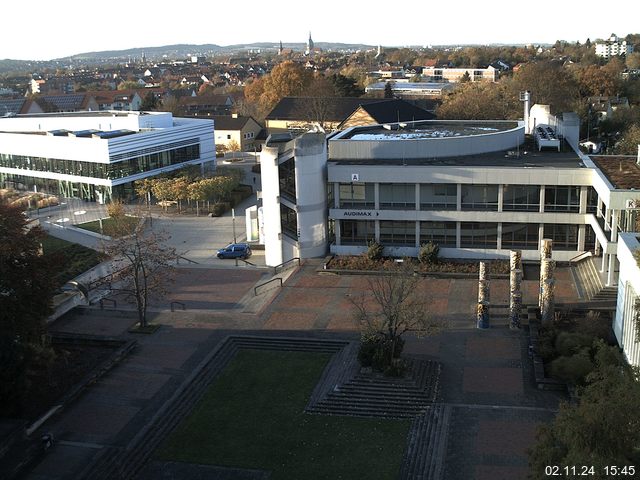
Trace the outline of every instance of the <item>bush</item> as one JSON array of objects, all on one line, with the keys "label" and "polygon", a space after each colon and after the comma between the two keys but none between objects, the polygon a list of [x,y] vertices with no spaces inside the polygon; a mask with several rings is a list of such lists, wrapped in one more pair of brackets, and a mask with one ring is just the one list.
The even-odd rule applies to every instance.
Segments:
[{"label": "bush", "polygon": [[571,356],[562,356],[552,361],[550,367],[552,376],[560,380],[576,385],[584,384],[586,376],[593,371],[595,367],[587,348]]},{"label": "bush", "polygon": [[367,257],[371,260],[376,261],[382,260],[383,252],[384,246],[379,243],[373,240],[368,243]]},{"label": "bush", "polygon": [[230,203],[226,202],[220,202],[211,205],[211,212],[213,216],[217,217],[221,216],[227,211],[231,208]]},{"label": "bush", "polygon": [[404,376],[408,369],[408,363],[406,360],[398,358],[393,360],[390,365],[387,366],[383,371],[385,375],[390,376],[396,377],[400,377]]},{"label": "bush", "polygon": [[418,256],[420,263],[425,264],[432,264],[437,263],[439,254],[439,246],[433,242],[429,242],[421,245]]},{"label": "bush", "polygon": [[[392,342],[384,335],[380,333],[368,336],[363,336],[358,354],[358,360],[363,367],[371,367],[375,370],[390,375],[398,376],[403,374],[406,370],[406,365],[401,365],[402,362],[400,358],[405,342],[401,337],[396,337],[396,345],[393,359],[390,358],[391,354]],[[391,373],[386,373],[389,372],[402,372],[398,375]]]},{"label": "bush", "polygon": [[110,218],[117,218],[124,217],[125,213],[125,209],[124,204],[120,201],[115,200],[107,205],[107,212]]},{"label": "bush", "polygon": [[557,337],[555,343],[555,348],[559,356],[570,356],[579,352],[586,347],[591,347],[594,340],[592,336],[580,333],[561,332]]}]

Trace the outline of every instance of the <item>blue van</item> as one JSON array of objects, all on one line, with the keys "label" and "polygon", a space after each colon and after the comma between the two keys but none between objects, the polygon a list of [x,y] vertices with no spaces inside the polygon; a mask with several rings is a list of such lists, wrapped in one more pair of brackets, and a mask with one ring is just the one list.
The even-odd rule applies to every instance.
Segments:
[{"label": "blue van", "polygon": [[217,251],[217,257],[221,259],[233,259],[237,258],[246,259],[250,257],[252,253],[249,245],[245,243],[234,243],[236,244],[231,244]]}]

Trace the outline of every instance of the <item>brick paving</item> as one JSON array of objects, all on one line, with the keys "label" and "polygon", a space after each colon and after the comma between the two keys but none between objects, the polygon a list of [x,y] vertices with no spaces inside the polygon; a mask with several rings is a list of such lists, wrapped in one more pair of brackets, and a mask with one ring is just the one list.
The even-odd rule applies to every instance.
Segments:
[{"label": "brick paving", "polygon": [[[67,409],[47,422],[41,430],[54,432],[57,444],[27,478],[34,480],[76,478],[103,448],[128,445],[203,358],[229,333],[248,330],[256,334],[291,335],[355,339],[359,335],[350,298],[370,291],[367,276],[336,276],[316,273],[318,262],[306,262],[280,289],[265,295],[267,300],[259,314],[242,314],[241,303],[253,295],[253,287],[264,279],[264,271],[245,269],[225,269],[181,268],[174,292],[150,314],[152,321],[163,326],[153,335],[135,337],[141,344],[128,358],[88,390]],[[505,319],[497,316],[487,331],[476,330],[474,317],[477,288],[476,279],[426,279],[419,288],[428,299],[431,314],[448,321],[450,327],[437,337],[421,339],[407,336],[406,354],[440,362],[442,367],[439,401],[451,407],[451,419],[447,432],[444,480],[525,479],[527,471],[526,450],[533,443],[536,426],[551,419],[561,397],[555,393],[538,391],[533,384],[524,332],[508,330]],[[73,312],[52,325],[55,330],[132,338],[126,329],[135,323],[135,316],[96,310],[85,314]],[[578,294],[567,269],[557,269],[557,302],[576,300]],[[494,306],[507,304],[508,279],[492,279],[491,299]],[[526,279],[523,283],[524,303],[537,304],[538,282]],[[189,311],[170,313],[165,305],[168,299],[187,302]]]}]

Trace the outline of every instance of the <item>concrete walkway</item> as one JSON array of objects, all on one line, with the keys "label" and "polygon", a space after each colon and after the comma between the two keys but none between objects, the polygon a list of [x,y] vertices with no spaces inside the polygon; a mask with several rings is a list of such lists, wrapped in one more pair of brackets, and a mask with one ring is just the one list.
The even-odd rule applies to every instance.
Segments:
[{"label": "concrete walkway", "polygon": [[[252,288],[263,280],[262,273],[254,270],[230,269],[187,269],[172,298],[186,300],[189,306],[186,311],[151,310],[151,321],[163,326],[153,335],[134,335],[126,330],[136,322],[132,312],[90,310],[67,315],[53,324],[53,330],[137,339],[139,346],[131,355],[94,385],[67,409],[47,422],[40,430],[54,433],[56,444],[26,478],[34,480],[75,479],[93,463],[103,449],[113,447],[126,448],[208,353],[231,332],[355,339],[359,332],[352,318],[350,298],[368,290],[367,276],[320,275],[316,272],[319,262],[308,262],[291,276],[282,289],[273,291],[256,300]],[[537,391],[533,386],[524,333],[508,331],[504,319],[496,320],[488,331],[474,329],[474,301],[477,295],[477,281],[461,279],[428,279],[422,285],[432,307],[432,314],[446,319],[451,327],[439,336],[425,339],[407,338],[406,353],[437,360],[443,364],[441,400],[452,407],[451,423],[448,430],[444,479],[456,480],[509,478],[515,480],[527,478],[525,450],[533,443],[535,426],[552,418],[559,399],[557,395]],[[559,300],[576,298],[576,293],[568,272],[559,268],[557,291]],[[492,301],[498,304],[506,301],[509,280],[493,280],[491,286]],[[537,283],[525,281],[525,303],[535,301]]]}]

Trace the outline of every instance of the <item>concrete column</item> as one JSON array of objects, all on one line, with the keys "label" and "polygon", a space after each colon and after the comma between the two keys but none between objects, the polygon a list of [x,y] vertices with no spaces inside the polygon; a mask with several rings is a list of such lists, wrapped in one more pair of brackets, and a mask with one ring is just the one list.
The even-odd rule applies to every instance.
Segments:
[{"label": "concrete column", "polygon": [[[544,212],[545,198],[545,187],[546,186],[542,185],[540,187],[540,197],[539,212],[542,213]],[[541,236],[542,238],[542,233]]]},{"label": "concrete column", "polygon": [[461,248],[461,224],[460,222],[456,222],[456,248]]},{"label": "concrete column", "polygon": [[334,226],[335,242],[336,246],[340,246],[341,244],[341,221],[337,219],[334,222]]},{"label": "concrete column", "polygon": [[420,184],[415,184],[415,209],[416,211],[420,210]]},{"label": "concrete column", "polygon": [[521,290],[521,284],[523,275],[522,270],[518,269],[510,271],[510,293],[509,316],[509,328],[516,329],[520,328],[521,324],[522,295]]},{"label": "concrete column", "polygon": [[618,227],[619,217],[621,212],[617,210],[610,210],[611,214],[610,222],[611,228],[611,242],[617,242]]},{"label": "concrete column", "polygon": [[544,224],[540,223],[542,224],[539,224],[539,231],[538,235],[539,241],[539,246],[538,248],[540,249],[542,245],[542,240],[544,237]]},{"label": "concrete column", "polygon": [[379,243],[380,243],[380,222],[379,220],[375,220],[374,228],[375,236],[375,241]]},{"label": "concrete column", "polygon": [[419,248],[421,243],[420,234],[420,226],[421,222],[420,221],[416,221],[415,224],[415,239],[416,239],[415,243],[415,247]]},{"label": "concrete column", "polygon": [[587,212],[587,203],[588,191],[588,187],[584,186],[582,186],[580,190],[579,213],[584,214],[588,213]]},{"label": "concrete column", "polygon": [[603,201],[599,195],[598,196],[596,217],[600,217],[602,216],[601,211],[603,205]]},{"label": "concrete column", "polygon": [[608,254],[604,253],[603,252],[601,265],[600,272],[603,273],[606,271],[606,270],[608,259],[607,257],[609,256]]},{"label": "concrete column", "polygon": [[498,250],[501,250],[502,248],[502,222],[499,222],[497,225],[497,243],[496,245]]},{"label": "concrete column", "polygon": [[333,184],[334,188],[334,203],[333,208],[337,209],[339,208],[339,204],[340,198],[339,199],[340,191],[339,184],[340,183],[336,182]]},{"label": "concrete column", "polygon": [[585,243],[586,229],[585,225],[579,225],[578,228],[578,251],[584,251],[585,249]]},{"label": "concrete column", "polygon": [[522,252],[519,250],[511,250],[510,253],[510,269],[511,271],[516,270],[522,270]]},{"label": "concrete column", "polygon": [[457,211],[461,211],[462,210],[461,206],[462,202],[462,186],[459,182],[457,185],[457,191],[456,196],[457,194],[456,203],[457,201],[456,209]]},{"label": "concrete column", "polygon": [[550,261],[552,257],[552,239],[543,238],[541,241],[540,254],[540,269],[539,292],[539,297],[538,304],[541,309],[542,305],[543,299],[544,281],[548,275],[543,272],[545,261]]},{"label": "concrete column", "polygon": [[609,262],[607,276],[607,286],[611,286],[615,285],[615,269],[617,256],[615,255],[609,255]]},{"label": "concrete column", "polygon": [[374,206],[375,210],[379,210],[380,208],[379,186],[379,183],[375,183],[374,186]]},{"label": "concrete column", "polygon": [[596,257],[597,256],[599,255],[601,250],[601,246],[599,242],[597,236],[595,239],[594,253]]},{"label": "concrete column", "polygon": [[502,212],[503,210],[504,189],[504,185],[499,183],[498,188],[498,212]]}]

